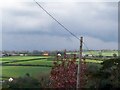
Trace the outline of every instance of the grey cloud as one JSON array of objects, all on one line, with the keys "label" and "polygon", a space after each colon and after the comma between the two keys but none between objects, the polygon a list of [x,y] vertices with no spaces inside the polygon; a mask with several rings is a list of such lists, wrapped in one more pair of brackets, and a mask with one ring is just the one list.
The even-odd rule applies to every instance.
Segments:
[{"label": "grey cloud", "polygon": [[[36,4],[31,3],[27,5],[29,6],[27,8],[25,5],[25,8],[8,10],[10,12],[5,11],[3,18],[3,36],[4,36],[3,41],[3,45],[5,45],[6,49],[9,42],[11,46],[16,46],[16,48],[27,48],[29,49],[30,47],[35,49],[34,46],[38,49],[40,45],[43,49],[44,45],[45,45],[49,43],[50,47],[50,48],[45,46],[46,49],[61,48],[59,47],[63,48],[70,44],[71,41],[75,42],[74,41],[68,32],[67,32],[55,22],[43,11],[38,7],[34,6]],[[56,18],[68,28],[72,32],[79,37],[80,35],[84,36],[93,37],[89,40],[93,40],[94,39],[92,38],[96,38],[95,42],[102,40],[100,43],[105,43],[105,46],[107,46],[106,42],[107,43],[117,43],[118,36],[117,33],[117,16],[117,7],[116,3],[72,3],[66,4],[68,3],[61,3],[59,6],[59,3],[53,3],[47,4],[49,3],[44,3],[43,6]],[[40,38],[41,41],[45,38],[44,42],[45,41],[49,40],[53,42],[47,42],[42,43],[35,41],[34,37],[35,38]],[[59,43],[55,43],[52,41],[58,42],[59,38],[61,37],[63,41],[63,46],[59,45]],[[28,44],[27,42],[26,44],[21,46],[18,44],[26,42],[23,38],[23,40],[20,39],[23,35],[27,40]],[[72,41],[67,40],[63,40],[67,37],[72,39]],[[18,42],[17,38],[13,38],[14,37],[20,37],[18,38],[22,41]],[[32,39],[33,43],[31,45],[30,42]],[[99,47],[96,44],[96,48]],[[12,39],[8,39],[10,38],[12,37]],[[53,43],[55,44],[57,45],[53,45]],[[69,47],[73,48],[72,46]],[[12,42],[9,41],[13,40],[12,41]],[[24,9],[26,10],[21,10]],[[113,45],[115,44],[110,44]]]}]

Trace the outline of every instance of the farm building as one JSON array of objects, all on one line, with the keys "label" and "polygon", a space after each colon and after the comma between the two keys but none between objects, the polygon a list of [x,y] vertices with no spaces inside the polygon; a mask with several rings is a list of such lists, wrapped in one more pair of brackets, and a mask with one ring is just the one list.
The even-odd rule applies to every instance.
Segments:
[{"label": "farm building", "polygon": [[45,52],[41,55],[45,56],[49,56],[49,53],[47,52]]},{"label": "farm building", "polygon": [[27,56],[27,54],[18,54],[21,56]]}]

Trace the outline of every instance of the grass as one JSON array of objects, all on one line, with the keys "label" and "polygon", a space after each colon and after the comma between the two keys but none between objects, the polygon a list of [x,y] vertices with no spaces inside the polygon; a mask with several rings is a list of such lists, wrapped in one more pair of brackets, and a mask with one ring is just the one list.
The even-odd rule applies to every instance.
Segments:
[{"label": "grass", "polygon": [[0,58],[0,60],[5,61],[18,60],[27,60],[31,59],[44,58],[51,58],[51,56],[8,56],[10,57],[6,57]]},{"label": "grass", "polygon": [[18,77],[23,76],[27,73],[29,73],[31,76],[36,77],[40,75],[41,74],[49,74],[51,69],[50,67],[33,67],[25,66],[27,67],[19,66],[3,66],[2,69],[2,76],[7,77]]},{"label": "grass", "polygon": [[[31,76],[36,77],[47,75],[50,73],[51,67],[47,67],[35,66],[2,66],[2,75],[4,80],[5,78],[3,77],[16,77],[14,78],[18,77],[23,76],[27,73],[29,73]],[[12,56],[8,57],[4,57],[2,60],[0,57],[0,60],[3,62],[7,62],[5,61],[10,62],[12,63],[6,63],[7,65],[12,64],[19,64],[26,65],[24,64],[35,65],[53,65],[53,60],[50,55],[50,57],[42,56]],[[92,60],[86,59],[86,61],[88,64],[92,64],[93,63],[95,65],[101,65],[99,64],[103,61],[96,60]],[[11,62],[13,60],[17,60],[21,62]],[[40,60],[38,59],[41,58],[45,58],[47,59]],[[27,61],[21,61],[23,60],[29,60]],[[30,60],[30,59],[34,59],[35,60]]]},{"label": "grass", "polygon": [[[118,55],[118,52],[116,51],[103,51],[105,52],[101,52],[103,56],[113,56],[114,53]],[[86,54],[99,55],[100,52],[98,51],[88,51],[90,52],[86,51],[88,52],[84,52],[82,53]]]},{"label": "grass", "polygon": [[[118,55],[118,51],[103,51],[101,52],[103,56],[113,56],[114,53]],[[83,54],[90,54],[98,56],[100,52],[101,51],[84,51]],[[70,54],[72,52],[67,52],[67,54]],[[79,52],[75,52],[78,53],[79,55]]]},{"label": "grass", "polygon": [[37,65],[53,65],[53,62],[52,64],[53,61],[49,61],[46,59],[42,59],[44,60],[37,60],[31,61],[19,62],[7,63],[10,64],[19,64],[26,65],[24,64]]},{"label": "grass", "polygon": [[[98,63],[99,64],[103,62],[104,61],[98,60],[97,60],[85,59],[85,62],[90,63]],[[77,61],[79,60],[78,58]]]},{"label": "grass", "polygon": [[98,60],[94,60],[86,59],[86,62],[89,63],[89,62],[92,63],[102,63],[103,61]]},{"label": "grass", "polygon": [[[4,80],[5,78],[3,77],[18,77],[23,76],[27,73],[29,73],[31,76],[36,77],[41,75],[44,74],[46,75],[47,73],[48,75],[51,69],[51,67],[42,67],[34,66],[36,67],[32,66],[2,66],[2,76]],[[24,64],[39,65],[52,65],[51,56],[48,57],[44,56],[11,56],[9,57],[4,57],[1,59],[0,57],[1,62],[0,63],[3,62],[10,62],[14,60],[20,61],[21,62],[17,62],[7,63],[7,65],[12,64]],[[40,60],[38,59],[41,58],[45,58],[47,59]],[[31,59],[37,59],[35,60],[28,61]],[[27,61],[21,61],[23,60],[29,60]]]},{"label": "grass", "polygon": [[[17,56],[12,56],[8,57],[4,57],[3,60],[0,61],[0,63],[4,63],[4,64],[8,63],[6,64],[11,63],[23,62],[23,61],[27,63],[27,61],[31,61],[40,60],[41,62],[42,59],[46,59],[50,61],[51,61],[53,57],[51,56],[45,57],[47,56],[18,56],[18,59]],[[34,62],[33,61],[33,63],[34,63]]]}]

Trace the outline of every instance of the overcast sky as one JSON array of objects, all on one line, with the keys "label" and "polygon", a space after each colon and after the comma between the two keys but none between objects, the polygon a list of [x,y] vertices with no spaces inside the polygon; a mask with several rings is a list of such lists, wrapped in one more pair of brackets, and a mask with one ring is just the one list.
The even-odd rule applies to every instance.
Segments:
[{"label": "overcast sky", "polygon": [[[4,2],[4,6],[2,6],[2,18],[0,18],[2,25],[2,32],[0,30],[0,33],[2,33],[2,44],[2,49],[5,50],[62,50],[64,49],[75,50],[79,49],[79,41],[75,38],[72,36],[66,31],[49,16],[33,1],[29,2],[19,2],[15,2],[15,0],[11,0],[14,2],[7,2],[9,3]],[[76,1],[72,1],[68,2],[67,0],[66,1],[56,2],[52,1],[50,2],[37,0],[47,11],[67,28],[72,32],[78,37],[79,37],[83,36],[85,44],[86,44],[89,49],[118,49],[118,2],[109,2],[106,0],[106,2],[98,2],[92,1],[92,2],[87,0],[86,2]],[[86,49],[86,47],[83,48]]]}]

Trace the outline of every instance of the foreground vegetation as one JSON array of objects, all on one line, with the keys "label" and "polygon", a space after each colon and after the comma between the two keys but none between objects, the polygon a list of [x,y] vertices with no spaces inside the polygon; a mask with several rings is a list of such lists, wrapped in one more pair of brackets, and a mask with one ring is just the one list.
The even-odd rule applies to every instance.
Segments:
[{"label": "foreground vegetation", "polygon": [[[85,85],[84,88],[92,88],[90,89],[97,88],[105,88],[107,89],[120,88],[119,86],[120,82],[120,74],[119,76],[120,68],[120,63],[119,59],[115,58],[117,59],[112,59],[104,61],[102,62],[104,63],[98,64],[90,63],[86,64],[88,65],[86,70],[87,70],[85,74],[85,75],[87,79],[85,80],[87,80]],[[32,77],[31,76],[30,74],[24,74],[24,76],[17,78],[15,80],[11,82],[8,81],[3,84],[4,87],[6,88],[6,87],[10,89],[10,90],[14,90],[17,88],[15,87],[20,88],[45,88],[49,87],[49,85],[50,81],[48,77],[44,77],[44,78],[40,76],[39,79],[39,80]],[[74,86],[70,88],[76,88],[75,86],[77,85],[72,85]],[[26,82],[28,84],[24,84],[22,82]],[[61,80],[62,82],[64,78],[61,78]],[[71,80],[70,78],[69,80]],[[21,83],[23,84],[19,84]],[[67,84],[66,86],[68,86]]]}]

